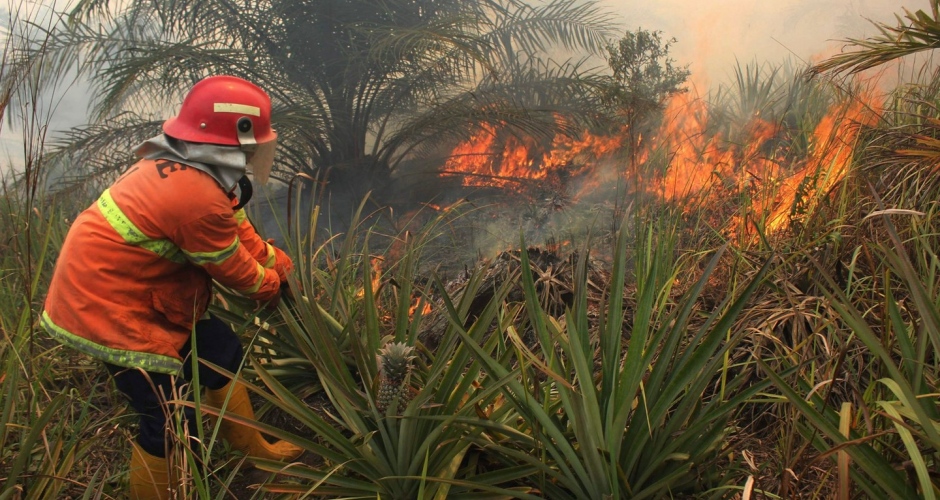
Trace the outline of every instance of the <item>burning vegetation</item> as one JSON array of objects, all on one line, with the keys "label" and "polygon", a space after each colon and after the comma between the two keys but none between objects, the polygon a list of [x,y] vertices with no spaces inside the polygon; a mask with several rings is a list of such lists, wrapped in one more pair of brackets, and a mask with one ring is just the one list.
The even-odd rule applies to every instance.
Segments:
[{"label": "burning vegetation", "polygon": [[[196,439],[176,434],[173,469],[177,497],[317,496],[327,498],[550,498],[933,498],[940,489],[940,378],[939,199],[940,77],[892,90],[887,100],[856,79],[848,83],[739,68],[738,87],[703,96],[675,90],[686,75],[665,63],[652,72],[631,72],[630,54],[664,48],[657,33],[631,32],[610,55],[620,84],[601,97],[612,117],[602,127],[590,119],[579,134],[529,135],[514,122],[483,121],[439,163],[426,159],[434,187],[459,185],[455,196],[415,197],[391,208],[367,199],[341,229],[316,219],[334,197],[311,204],[309,225],[291,219],[289,241],[296,267],[275,311],[220,287],[211,311],[251,340],[241,377],[267,405],[255,426],[306,450],[295,463],[220,457],[216,428]],[[467,31],[442,47],[440,37],[419,40],[426,25],[375,31],[385,21],[452,20],[445,0],[381,3],[335,2],[331,20],[303,1],[261,13],[253,3],[229,3],[258,27],[276,26],[294,47],[325,46],[331,51],[272,53],[218,64],[226,68],[287,63],[257,71],[283,83],[279,92],[311,107],[284,114],[285,177],[311,167],[346,169],[351,185],[379,169],[390,193],[406,198],[391,167],[436,138],[443,113],[492,103],[478,96],[507,82],[436,73],[474,67],[490,40]],[[11,188],[0,203],[4,268],[0,389],[3,394],[0,497],[120,497],[125,489],[127,436],[115,425],[127,412],[111,404],[114,388],[102,366],[67,349],[49,348],[36,328],[36,311],[65,222],[54,214],[72,207],[41,204]],[[276,45],[210,17],[192,15],[184,4],[212,11],[204,2],[158,2],[138,14],[168,20],[177,36],[206,43],[219,59],[247,45],[265,51]],[[884,30],[888,48],[940,34],[940,0],[931,0],[932,12],[908,16],[913,32]],[[166,50],[168,72],[113,92],[116,113],[130,92],[156,85],[161,93],[194,75],[178,65],[178,50]],[[108,68],[159,68],[143,49],[119,53]],[[478,26],[502,26],[520,12],[482,7]],[[360,73],[345,65],[361,54],[389,53],[403,52]],[[73,135],[75,149],[107,142],[107,127]],[[412,111],[391,104],[421,102],[433,95],[457,98]],[[442,76],[438,93],[406,79],[425,74]],[[540,117],[567,131],[575,123],[552,109]],[[331,35],[365,16],[368,26],[348,38]],[[353,80],[308,78],[310,67]],[[477,42],[464,58],[443,60],[458,47]],[[575,3],[547,0],[571,19]],[[559,102],[568,87],[542,83]],[[668,77],[636,93],[658,69]],[[327,24],[330,37],[305,28],[315,22]],[[200,408],[182,393],[174,408]],[[122,113],[121,128],[136,129],[135,117]],[[382,35],[394,38],[379,50],[370,44]],[[80,48],[83,31],[62,39]],[[510,64],[493,73],[513,80]],[[40,191],[28,175],[24,193]],[[595,41],[592,29],[573,39]],[[217,51],[219,34],[232,37]],[[490,3],[465,2],[471,10]]]},{"label": "burning vegetation", "polygon": [[560,133],[547,143],[516,136],[497,126],[484,123],[474,135],[454,148],[439,175],[444,178],[458,177],[465,188],[493,187],[531,199],[544,196],[556,210],[570,210],[591,194],[589,203],[645,197],[671,204],[687,212],[704,212],[710,224],[725,235],[752,237],[759,233],[774,234],[791,228],[816,207],[847,174],[860,132],[877,124],[882,104],[874,92],[865,92],[831,104],[815,124],[799,124],[805,129],[796,129],[782,117],[753,116],[731,132],[735,137],[727,137],[714,122],[721,119],[705,99],[688,92],[671,97],[658,126],[638,142],[637,167],[631,168],[628,133],[625,129],[608,135],[586,130],[576,139]]},{"label": "burning vegetation", "polygon": [[556,185],[561,187],[570,180],[587,176],[594,165],[600,160],[614,156],[622,148],[622,138],[617,136],[601,136],[585,131],[580,138],[572,138],[565,134],[557,134],[549,144],[541,144],[532,138],[522,139],[514,135],[506,135],[503,129],[489,124],[483,124],[474,136],[454,148],[440,175],[461,177],[464,186],[500,187],[516,190],[527,185]]}]

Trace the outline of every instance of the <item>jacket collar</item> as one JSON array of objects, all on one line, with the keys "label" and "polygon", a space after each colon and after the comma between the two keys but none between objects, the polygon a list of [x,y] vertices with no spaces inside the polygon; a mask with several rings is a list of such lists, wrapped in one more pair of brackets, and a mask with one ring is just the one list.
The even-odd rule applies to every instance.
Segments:
[{"label": "jacket collar", "polygon": [[135,154],[140,158],[153,160],[162,159],[182,163],[204,172],[213,177],[226,192],[232,191],[240,178],[246,174],[246,155],[236,146],[225,146],[210,144],[185,142],[168,136],[164,134],[160,134],[143,142],[135,148]]}]

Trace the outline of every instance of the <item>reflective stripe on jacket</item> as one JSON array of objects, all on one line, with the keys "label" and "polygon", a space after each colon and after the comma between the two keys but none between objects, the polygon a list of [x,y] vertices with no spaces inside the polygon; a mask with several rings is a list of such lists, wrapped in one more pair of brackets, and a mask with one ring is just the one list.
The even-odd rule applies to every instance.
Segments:
[{"label": "reflective stripe on jacket", "polygon": [[241,214],[234,211],[229,196],[210,175],[183,164],[160,160],[142,160],[135,164],[75,220],[66,238],[57,261],[41,320],[43,326],[55,339],[92,356],[120,366],[139,367],[153,372],[174,373],[182,366],[179,351],[189,338],[195,321],[206,313],[210,298],[212,280],[261,302],[277,297],[280,282],[276,272],[264,266],[269,258],[267,246]]}]

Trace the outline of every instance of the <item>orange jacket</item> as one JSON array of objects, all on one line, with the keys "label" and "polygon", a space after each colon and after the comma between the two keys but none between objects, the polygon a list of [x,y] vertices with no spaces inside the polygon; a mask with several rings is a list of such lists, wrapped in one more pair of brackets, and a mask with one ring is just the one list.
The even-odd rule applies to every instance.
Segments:
[{"label": "orange jacket", "polygon": [[87,209],[78,216],[66,237],[53,275],[41,320],[44,328],[57,340],[95,357],[120,366],[139,367],[153,372],[176,373],[181,366],[179,351],[189,339],[194,322],[206,313],[210,298],[212,279],[253,299],[267,301],[278,297],[280,280],[274,267],[289,267],[289,260],[279,262],[274,247],[261,240],[241,211],[234,211],[230,197],[210,175],[183,164],[162,160],[139,160]]}]

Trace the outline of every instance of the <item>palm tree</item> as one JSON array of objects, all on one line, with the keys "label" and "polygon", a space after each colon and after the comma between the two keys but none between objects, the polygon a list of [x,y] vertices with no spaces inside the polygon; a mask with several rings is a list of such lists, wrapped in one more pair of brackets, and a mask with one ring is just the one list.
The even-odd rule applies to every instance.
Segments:
[{"label": "palm tree", "polygon": [[839,72],[857,73],[899,58],[930,49],[940,48],[940,0],[930,0],[930,14],[920,10],[913,12],[905,8],[903,17],[897,16],[898,26],[893,26],[883,23],[873,23],[879,31],[879,35],[865,39],[846,39],[846,43],[860,49],[836,55],[812,67],[810,73],[817,74],[830,71]]},{"label": "palm tree", "polygon": [[[63,152],[76,155],[99,172],[127,164],[126,145],[153,134],[192,84],[210,74],[232,74],[256,82],[270,93],[275,104],[274,120],[280,136],[280,165],[275,177],[285,181],[299,172],[317,175],[329,170],[331,183],[348,176],[359,189],[382,184],[403,161],[463,138],[482,122],[497,122],[521,135],[555,134],[560,127],[580,128],[593,118],[590,87],[600,79],[585,69],[585,58],[601,53],[613,29],[610,16],[593,1],[551,0],[532,6],[515,0],[135,0],[114,11],[107,0],[81,0],[54,37],[53,48],[59,72],[75,68],[91,78],[95,88],[93,123],[69,134]],[[559,51],[584,55],[578,60],[555,61],[547,55]],[[119,155],[101,153],[120,143]]]}]

